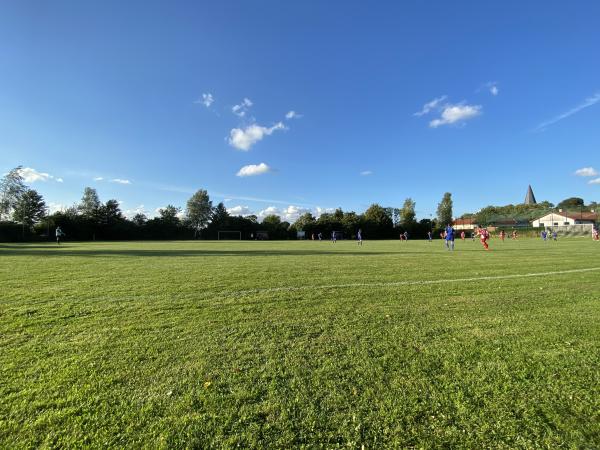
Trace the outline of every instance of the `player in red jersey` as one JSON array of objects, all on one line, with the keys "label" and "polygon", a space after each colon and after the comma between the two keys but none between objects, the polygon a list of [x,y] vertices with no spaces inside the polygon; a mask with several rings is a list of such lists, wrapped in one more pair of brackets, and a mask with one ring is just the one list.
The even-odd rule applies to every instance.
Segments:
[{"label": "player in red jersey", "polygon": [[485,250],[489,250],[489,246],[487,242],[489,238],[489,233],[487,229],[483,228],[479,230],[479,232],[480,240]]}]

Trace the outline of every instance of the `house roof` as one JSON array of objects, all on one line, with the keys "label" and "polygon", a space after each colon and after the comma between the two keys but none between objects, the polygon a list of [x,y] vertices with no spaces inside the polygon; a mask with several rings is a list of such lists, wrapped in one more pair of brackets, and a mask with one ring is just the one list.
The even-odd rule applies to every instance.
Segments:
[{"label": "house roof", "polygon": [[579,212],[568,212],[564,213],[561,213],[565,216],[575,220],[590,220],[594,221],[598,219],[598,215],[597,213],[585,212],[577,213]]},{"label": "house roof", "polygon": [[456,219],[453,221],[453,225],[476,225],[476,219],[472,218],[467,218],[465,219]]}]

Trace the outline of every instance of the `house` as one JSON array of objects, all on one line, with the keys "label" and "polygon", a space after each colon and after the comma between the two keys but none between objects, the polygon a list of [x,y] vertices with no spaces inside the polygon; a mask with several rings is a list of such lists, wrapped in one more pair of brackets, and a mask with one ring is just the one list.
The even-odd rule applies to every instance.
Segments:
[{"label": "house", "polygon": [[455,219],[453,222],[453,226],[455,230],[473,230],[478,227],[477,223],[475,221],[474,223],[474,218],[467,218],[465,219]]},{"label": "house", "polygon": [[563,226],[581,224],[587,224],[592,225],[598,221],[598,214],[592,210],[591,212],[564,212],[560,210],[556,212],[549,213],[533,221],[531,225],[535,228]]}]

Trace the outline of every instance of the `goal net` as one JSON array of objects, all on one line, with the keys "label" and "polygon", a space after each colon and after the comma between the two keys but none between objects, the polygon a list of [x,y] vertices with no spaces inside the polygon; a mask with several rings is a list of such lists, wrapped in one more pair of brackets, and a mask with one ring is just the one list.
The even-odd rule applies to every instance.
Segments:
[{"label": "goal net", "polygon": [[242,235],[241,231],[218,231],[218,240],[242,240]]},{"label": "goal net", "polygon": [[560,237],[592,237],[593,229],[593,224],[574,224],[572,225],[552,226],[546,227],[546,231],[552,232],[556,231],[557,235]]}]

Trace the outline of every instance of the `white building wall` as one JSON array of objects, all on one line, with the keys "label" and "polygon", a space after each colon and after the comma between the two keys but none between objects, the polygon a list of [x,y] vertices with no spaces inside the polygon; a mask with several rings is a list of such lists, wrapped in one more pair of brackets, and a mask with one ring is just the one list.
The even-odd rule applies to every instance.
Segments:
[{"label": "white building wall", "polygon": [[533,221],[532,224],[533,227],[549,227],[556,226],[573,225],[576,221],[559,213],[551,213]]}]

